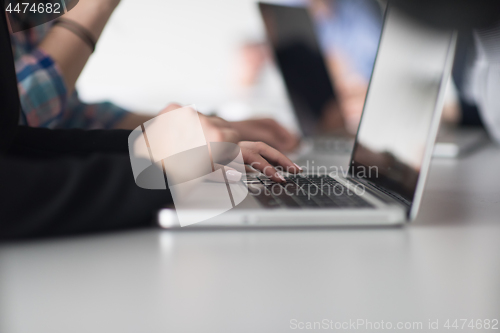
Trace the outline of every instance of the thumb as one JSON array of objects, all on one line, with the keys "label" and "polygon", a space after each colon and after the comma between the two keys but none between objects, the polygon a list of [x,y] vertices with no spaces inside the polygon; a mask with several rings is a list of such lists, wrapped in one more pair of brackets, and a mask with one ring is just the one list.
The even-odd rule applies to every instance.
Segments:
[{"label": "thumb", "polygon": [[242,180],[243,174],[235,169],[229,167],[216,164],[216,170],[221,169],[225,174],[225,178],[224,178],[223,174],[219,172],[213,173],[208,176],[208,180],[215,182],[225,182],[226,177],[228,182],[233,183],[234,183],[238,182]]}]

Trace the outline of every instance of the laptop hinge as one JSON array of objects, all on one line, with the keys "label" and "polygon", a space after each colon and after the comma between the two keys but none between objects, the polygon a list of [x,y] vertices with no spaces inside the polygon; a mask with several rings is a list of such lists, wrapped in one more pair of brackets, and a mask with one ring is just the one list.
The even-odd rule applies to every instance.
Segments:
[{"label": "laptop hinge", "polygon": [[411,202],[394,192],[381,187],[371,182],[364,179],[354,178],[349,176],[346,179],[357,184],[360,184],[364,186],[368,193],[376,197],[380,200],[384,202],[389,204],[393,203],[397,203],[401,205],[409,212],[411,208]]}]

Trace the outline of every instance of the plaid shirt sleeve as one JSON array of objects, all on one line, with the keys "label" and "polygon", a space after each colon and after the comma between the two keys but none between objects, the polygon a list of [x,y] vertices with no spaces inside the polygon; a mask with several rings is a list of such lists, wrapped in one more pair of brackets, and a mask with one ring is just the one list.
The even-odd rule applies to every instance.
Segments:
[{"label": "plaid shirt sleeve", "polygon": [[16,70],[22,110],[24,116],[21,122],[32,127],[45,127],[52,128],[61,120],[63,112],[66,106],[67,98],[66,99],[67,91],[63,79],[51,58],[39,50],[34,50],[30,53],[24,55],[16,61]]},{"label": "plaid shirt sleeve", "polygon": [[79,98],[77,92],[74,92],[68,99],[66,111],[64,113],[62,121],[56,126],[59,128],[73,128],[96,129],[111,129],[128,114],[128,111],[117,106],[109,102],[95,103],[83,103]]},{"label": "plaid shirt sleeve", "polygon": [[[60,128],[110,129],[126,115],[127,111],[110,103],[87,104],[80,101],[76,92],[69,96],[61,73],[51,57],[36,47],[26,51],[29,38],[23,39],[25,32],[13,34],[13,42],[22,112],[21,124],[33,127]],[[34,34],[37,28],[33,28],[27,33]]]}]

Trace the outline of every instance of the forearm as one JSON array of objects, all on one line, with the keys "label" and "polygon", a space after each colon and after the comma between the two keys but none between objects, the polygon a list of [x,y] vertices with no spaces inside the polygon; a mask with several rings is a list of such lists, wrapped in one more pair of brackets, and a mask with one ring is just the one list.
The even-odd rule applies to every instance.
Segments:
[{"label": "forearm", "polygon": [[[79,37],[72,32],[61,26],[54,26],[39,46],[46,53],[55,61],[61,71],[69,94],[73,92],[77,80],[89,58],[92,52],[91,48]],[[62,17],[73,21],[81,25],[89,31],[95,40],[98,40],[106,24],[119,1],[113,0],[80,0],[77,6]]]}]

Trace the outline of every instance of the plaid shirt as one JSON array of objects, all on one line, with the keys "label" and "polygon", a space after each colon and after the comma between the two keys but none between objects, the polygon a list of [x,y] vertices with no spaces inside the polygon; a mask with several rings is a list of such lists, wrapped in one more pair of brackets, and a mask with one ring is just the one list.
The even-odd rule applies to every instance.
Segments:
[{"label": "plaid shirt", "polygon": [[117,106],[107,102],[94,104],[88,104],[81,102],[76,91],[69,96],[61,73],[52,58],[37,47],[53,25],[50,22],[42,25],[20,32],[11,35],[22,110],[20,124],[33,127],[62,128],[105,129],[111,128],[125,116],[127,111]]}]

